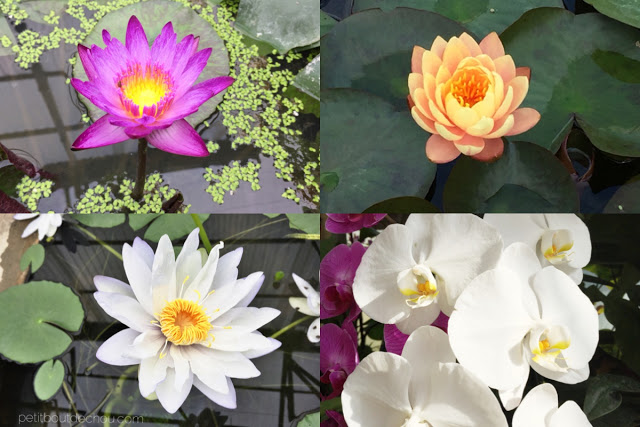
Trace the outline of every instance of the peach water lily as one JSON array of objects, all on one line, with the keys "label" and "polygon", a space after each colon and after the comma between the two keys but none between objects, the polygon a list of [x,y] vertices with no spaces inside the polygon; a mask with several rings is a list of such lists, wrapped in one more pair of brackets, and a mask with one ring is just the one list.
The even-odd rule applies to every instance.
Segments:
[{"label": "peach water lily", "polygon": [[408,79],[410,111],[416,123],[432,135],[426,143],[426,155],[433,163],[446,163],[458,157],[461,153],[482,161],[491,161],[501,156],[504,146],[502,137],[523,133],[533,127],[540,120],[540,114],[534,109],[520,107],[528,91],[530,76],[529,67],[516,67],[511,55],[507,55],[497,34],[493,31],[479,43],[466,33],[451,38],[448,42],[438,35],[429,50],[415,45],[411,61],[411,72]]},{"label": "peach water lily", "polygon": [[102,343],[95,356],[103,362],[114,365],[140,365],[138,376],[140,393],[147,398],[155,393],[166,412],[173,413],[184,403],[193,385],[214,402],[226,408],[236,408],[236,394],[231,378],[251,378],[259,376],[260,372],[250,360],[272,352],[280,346],[280,341],[263,336],[257,329],[274,319],[281,312],[272,308],[248,307],[263,283],[264,275],[260,271],[238,280],[238,265],[243,254],[240,248],[219,257],[222,244],[215,246],[206,259],[198,249],[198,228],[188,236],[177,258],[168,235],[161,236],[155,253],[146,242],[137,237],[131,246],[125,243],[122,254],[124,268],[129,284],[111,277],[97,276],[93,279],[98,290],[93,296],[105,312],[128,327]]},{"label": "peach water lily", "polygon": [[217,77],[194,84],[208,62],[212,49],[206,48],[198,51],[199,37],[188,35],[178,42],[171,22],[166,23],[150,48],[145,31],[137,18],[133,15],[128,22],[125,44],[113,37],[104,29],[102,34],[105,47],[78,45],[78,53],[89,81],[82,81],[76,78],[70,80],[73,87],[106,113],[79,136],[73,144],[73,149],[89,149],[117,143],[130,139],[144,138],[152,145],[164,151],[180,155],[201,157],[209,154],[205,144],[200,136],[185,118],[198,110],[201,104],[227,88],[234,82],[233,78],[226,76]]}]

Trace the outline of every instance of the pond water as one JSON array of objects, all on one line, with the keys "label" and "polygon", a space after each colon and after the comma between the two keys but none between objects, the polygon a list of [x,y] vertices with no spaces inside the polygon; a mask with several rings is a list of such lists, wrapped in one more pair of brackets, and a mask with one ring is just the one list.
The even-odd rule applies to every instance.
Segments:
[{"label": "pond water", "polygon": [[[0,425],[18,425],[21,416],[31,415],[69,417],[75,414],[118,417],[127,415],[141,417],[132,425],[229,426],[267,426],[290,425],[294,419],[319,408],[319,345],[308,342],[306,332],[311,320],[307,320],[278,337],[283,345],[275,352],[253,360],[262,375],[254,379],[233,380],[237,393],[237,409],[229,410],[216,405],[194,388],[180,410],[172,415],[168,414],[157,401],[145,400],[138,391],[137,367],[106,365],[95,358],[96,350],[105,340],[125,327],[102,311],[93,297],[95,290],[93,276],[104,275],[126,280],[121,261],[90,238],[88,245],[80,245],[73,254],[64,246],[59,231],[53,242],[46,245],[45,263],[28,281],[47,280],[60,282],[72,288],[79,296],[85,312],[85,319],[80,333],[75,336],[69,350],[59,358],[65,364],[65,382],[69,395],[61,388],[49,402],[38,401],[33,390],[33,379],[37,366],[21,365],[0,359]],[[251,306],[277,308],[281,315],[260,330],[267,336],[304,316],[290,308],[289,296],[301,296],[290,275],[295,273],[309,281],[316,287],[320,259],[316,241],[290,239],[284,236],[297,231],[290,229],[284,217],[269,219],[261,215],[217,215],[209,218],[204,225],[211,242],[225,241],[223,254],[243,246],[244,252],[239,267],[239,278],[256,271],[264,271],[265,282]],[[119,252],[125,242],[131,242],[135,236],[127,224],[108,229],[89,228],[92,232]],[[69,426],[74,423],[34,422],[23,425]],[[276,271],[284,271],[284,278],[278,282],[273,282]],[[119,421],[104,425],[119,426]],[[182,241],[174,241],[174,246],[180,246]]]},{"label": "pond water", "polygon": [[[40,168],[55,175],[53,194],[39,203],[39,210],[61,212],[73,206],[84,191],[93,186],[115,180],[119,182],[126,177],[135,181],[137,152],[137,142],[132,140],[110,146],[82,151],[72,151],[68,148],[88,126],[81,118],[86,109],[78,100],[75,90],[64,82],[71,77],[71,67],[68,61],[76,52],[76,46],[63,44],[59,48],[45,52],[40,61],[26,70],[17,66],[12,55],[0,57],[0,98],[4,100],[0,106],[0,142]],[[204,140],[219,143],[220,149],[206,158],[195,158],[175,155],[152,148],[148,150],[147,173],[159,172],[167,185],[183,193],[185,204],[191,204],[191,212],[301,212],[305,210],[317,210],[317,203],[313,202],[313,193],[305,184],[303,169],[308,162],[317,160],[317,155],[309,149],[318,147],[319,118],[312,114],[300,112],[290,129],[302,131],[301,136],[280,136],[279,142],[289,155],[287,162],[293,165],[293,183],[277,177],[273,158],[262,154],[260,150],[252,145],[242,145],[235,149],[230,146],[236,136],[229,135],[220,115],[217,111],[209,120],[210,127],[200,126],[196,128]],[[253,192],[250,183],[242,181],[234,192],[226,194],[222,205],[213,202],[211,195],[205,192],[209,184],[203,177],[207,167],[217,172],[234,161],[239,161],[241,167],[252,161],[261,165],[258,173],[261,189]],[[11,29],[17,34],[29,30],[47,34],[52,27],[28,19]],[[295,74],[308,63],[306,51],[303,60],[283,64]],[[60,27],[77,27],[79,21],[67,15],[61,15]],[[282,196],[286,189],[294,189],[300,200],[299,204]]]}]

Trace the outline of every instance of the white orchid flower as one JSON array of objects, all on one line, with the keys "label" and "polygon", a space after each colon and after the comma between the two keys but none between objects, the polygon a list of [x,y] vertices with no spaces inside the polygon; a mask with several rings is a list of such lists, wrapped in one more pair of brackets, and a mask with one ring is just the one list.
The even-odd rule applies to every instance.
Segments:
[{"label": "white orchid flower", "polygon": [[342,407],[347,425],[351,427],[375,427],[476,426],[507,427],[507,421],[496,398],[487,386],[463,367],[456,363],[446,333],[435,327],[425,325],[413,332],[406,343],[401,356],[385,352],[374,352],[361,361],[345,382],[342,397]]},{"label": "white orchid flower", "polygon": [[499,230],[502,236],[505,247],[517,242],[523,242],[535,251],[543,267],[551,265],[568,274],[578,285],[582,280],[582,270],[589,262],[592,250],[589,230],[580,218],[574,214],[485,214],[484,219]]},{"label": "white orchid flower", "polygon": [[148,244],[137,237],[132,246],[125,244],[122,252],[124,268],[129,284],[110,277],[96,276],[94,281],[98,291],[93,296],[107,314],[129,327],[103,342],[96,355],[102,362],[114,365],[140,365],[138,377],[140,392],[146,398],[155,392],[162,406],[171,414],[183,404],[193,385],[214,402],[226,408],[236,408],[236,394],[230,378],[251,378],[261,375],[250,359],[270,353],[280,346],[280,342],[263,336],[257,329],[274,319],[280,312],[272,308],[247,307],[257,293],[264,280],[263,272],[256,272],[243,279],[237,279],[242,249],[237,249],[219,258],[222,243],[213,248],[205,263],[199,249],[198,229],[194,229],[187,238],[177,260],[169,237],[165,234],[160,240],[155,254]]},{"label": "white orchid flower", "polygon": [[318,343],[320,340],[320,297],[318,292],[305,280],[293,273],[292,275],[295,283],[301,292],[305,297],[290,297],[289,300],[290,305],[295,309],[306,315],[317,317],[310,325],[307,332],[307,337],[311,343]]},{"label": "white orchid flower", "polygon": [[431,324],[438,316],[441,311],[450,316],[456,300],[467,284],[479,274],[494,267],[499,259],[502,249],[502,241],[497,230],[478,217],[470,214],[411,214],[405,225],[393,224],[383,230],[365,253],[356,274],[353,286],[354,300],[368,316],[381,323],[394,324],[405,334],[409,334],[421,326]]},{"label": "white orchid flower", "polygon": [[35,213],[27,213],[23,214],[15,214],[13,219],[20,220],[24,220],[36,218],[28,224],[20,237],[24,238],[38,231],[38,240],[41,241],[45,236],[50,237],[54,236],[55,233],[62,223],[62,214],[50,213],[43,214]]},{"label": "white orchid flower", "polygon": [[458,299],[448,325],[451,346],[459,362],[475,374],[490,387],[498,389],[505,409],[511,410],[519,405],[531,368],[544,377],[568,384],[573,384],[586,380],[589,374],[588,363],[594,354],[598,341],[598,315],[593,305],[569,276],[552,266],[542,268],[535,253],[525,243],[516,243],[506,248],[498,268],[485,272],[473,280]]},{"label": "white orchid flower", "polygon": [[553,385],[547,383],[536,386],[525,396],[520,405],[514,413],[512,423],[513,427],[588,427],[592,426],[579,406],[573,401],[567,401],[558,408],[558,395]]}]

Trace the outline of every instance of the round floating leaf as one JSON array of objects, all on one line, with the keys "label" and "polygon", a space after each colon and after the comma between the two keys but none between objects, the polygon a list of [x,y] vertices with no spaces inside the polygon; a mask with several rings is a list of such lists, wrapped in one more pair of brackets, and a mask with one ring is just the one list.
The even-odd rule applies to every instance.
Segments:
[{"label": "round floating leaf", "polygon": [[444,189],[444,207],[447,212],[578,212],[578,196],[573,182],[568,172],[552,154],[537,145],[525,142],[505,143],[505,149],[502,157],[493,163],[480,162],[462,155],[454,166]]},{"label": "round floating leaf", "polygon": [[308,65],[297,74],[293,81],[293,85],[314,98],[319,100],[320,92],[320,55],[317,55]]},{"label": "round floating leaf", "polygon": [[328,14],[321,10],[320,13],[320,24],[321,36],[325,35],[328,31],[330,31],[337,22],[337,21],[330,16]]},{"label": "round floating leaf", "polygon": [[45,250],[43,246],[38,243],[28,248],[23,255],[20,261],[20,269],[23,271],[27,270],[27,269],[31,263],[31,272],[34,273],[42,266],[45,258]]},{"label": "round floating leaf", "polygon": [[[640,38],[640,30],[619,23],[599,14],[587,14],[575,15],[570,12],[554,8],[542,8],[528,12],[501,35],[507,53],[512,55],[517,65],[531,67],[531,80],[529,90],[522,106],[533,107],[541,113],[542,118],[536,126],[517,138],[533,142],[555,152],[570,130],[575,116],[593,144],[604,151],[621,156],[640,156],[640,129],[638,125],[640,105],[638,86],[626,82],[640,75],[640,49],[635,45]],[[611,67],[601,67],[602,62],[611,63]],[[621,62],[626,64],[626,69],[618,66]],[[622,62],[621,57],[631,59]]]},{"label": "round floating leaf", "polygon": [[285,214],[289,220],[289,224],[290,228],[295,229],[301,230],[307,234],[320,234],[320,214]]},{"label": "round floating leaf", "polygon": [[635,177],[626,183],[617,190],[604,209],[603,213],[636,213],[640,212],[640,177]]},{"label": "round floating leaf", "polygon": [[[207,65],[197,79],[196,83],[213,78],[229,75],[229,61],[227,51],[222,40],[211,26],[195,12],[190,8],[173,1],[161,0],[136,3],[107,14],[99,20],[82,44],[88,47],[94,44],[104,48],[102,37],[102,30],[107,29],[111,35],[119,40],[124,44],[125,40],[127,24],[131,16],[135,15],[140,21],[151,45],[160,32],[163,26],[170,20],[178,37],[178,41],[188,35],[192,34],[200,38],[199,49],[212,47],[212,52]],[[194,126],[202,122],[214,112],[218,104],[222,101],[223,92],[201,105],[198,111],[185,119]],[[83,96],[79,95],[81,100],[87,107],[89,115],[94,121],[106,114]],[[76,54],[77,61],[73,68],[73,76],[84,81],[88,80],[80,60]]]},{"label": "round floating leaf", "polygon": [[438,208],[426,200],[418,197],[397,197],[379,202],[366,209],[363,213],[438,213],[440,212]]},{"label": "round floating leaf", "polygon": [[144,227],[161,214],[129,214],[129,225],[132,229],[132,230],[136,231]]},{"label": "round floating leaf", "polygon": [[125,214],[74,214],[70,216],[79,222],[87,226],[93,227],[104,228],[110,228],[122,224],[125,220]]},{"label": "round floating leaf", "polygon": [[36,374],[34,380],[34,390],[37,397],[41,400],[47,400],[56,394],[56,393],[61,386],[64,378],[64,365],[58,360],[49,360],[41,365]]},{"label": "round floating leaf", "polygon": [[305,416],[297,423],[297,427],[314,427],[319,425],[320,423],[320,412],[315,412]]},{"label": "round floating leaf", "polygon": [[236,21],[236,27],[244,33],[255,39],[269,43],[281,53],[285,53],[291,49],[297,47],[309,46],[319,41],[320,35],[320,15],[317,0],[297,0],[293,2],[289,0],[241,0]]},{"label": "round floating leaf", "polygon": [[601,13],[621,22],[640,28],[640,0],[584,0],[590,4]]},{"label": "round floating leaf", "polygon": [[414,45],[430,47],[434,39],[439,35],[447,39],[458,35],[467,30],[459,24],[438,14],[407,8],[398,8],[388,12],[384,12],[378,9],[368,10],[353,15],[336,24],[330,32],[323,37],[321,52],[323,59],[321,66],[322,88],[350,88],[362,90],[380,96],[400,110],[407,111],[408,76],[411,71],[411,56]]},{"label": "round floating leaf", "polygon": [[[197,227],[191,216],[192,215],[178,214],[163,214],[156,218],[147,229],[144,236],[145,240],[156,242],[164,235],[167,234],[172,241],[183,237],[187,235]],[[198,215],[198,216],[203,224],[209,216],[207,213],[203,215]]]},{"label": "round floating leaf", "polygon": [[429,135],[414,122],[408,111],[398,112],[388,103],[376,96],[364,92],[347,89],[322,90],[321,99],[321,135],[323,147],[323,173],[335,174],[333,192],[322,187],[321,212],[361,212],[376,202],[384,199],[406,195],[424,197],[435,175],[436,166],[426,158],[425,143]]},{"label": "round floating leaf", "polygon": [[563,0],[476,0],[472,1],[466,0],[387,0],[383,2],[379,0],[355,0],[353,12],[379,7],[383,10],[391,10],[396,7],[406,7],[420,9],[438,13],[463,24],[477,35],[483,37],[493,31],[501,32],[528,10],[539,7],[563,7]]},{"label": "round floating leaf", "polygon": [[59,355],[67,349],[71,342],[71,338],[64,330],[75,332],[79,330],[84,316],[84,311],[77,295],[68,287],[60,283],[45,281],[37,281],[11,287],[5,291],[0,293],[0,353],[9,359],[22,363],[35,363],[47,360]]}]

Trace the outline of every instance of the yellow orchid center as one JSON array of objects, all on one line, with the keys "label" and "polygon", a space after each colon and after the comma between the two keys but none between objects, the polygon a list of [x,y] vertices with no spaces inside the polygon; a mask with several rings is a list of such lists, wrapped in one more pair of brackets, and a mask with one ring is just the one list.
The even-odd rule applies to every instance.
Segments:
[{"label": "yellow orchid center", "polygon": [[486,73],[480,68],[476,66],[464,67],[455,71],[455,72],[445,87],[445,91],[451,93],[462,107],[471,107],[484,99],[490,85],[490,81]]},{"label": "yellow orchid center", "polygon": [[192,301],[181,299],[177,299],[167,303],[159,315],[159,320],[162,333],[166,336],[167,340],[177,345],[188,345],[203,341],[207,338],[209,331],[212,327],[203,307],[199,304]]},{"label": "yellow orchid center", "polygon": [[138,107],[137,115],[141,116],[144,108],[156,105],[159,102],[169,93],[172,86],[169,75],[157,66],[148,66],[143,70],[141,66],[137,65],[128,69],[126,73],[119,79],[117,84],[120,89],[123,96]]},{"label": "yellow orchid center", "polygon": [[571,250],[574,245],[573,236],[570,230],[561,229],[563,230],[547,230],[543,235],[541,239],[541,248],[543,255],[550,263],[554,265],[569,261],[572,254]]},{"label": "yellow orchid center", "polygon": [[412,268],[399,273],[397,280],[397,284],[399,289],[402,294],[408,297],[406,303],[411,307],[422,307],[431,304],[435,299],[439,292],[436,279],[430,269],[424,265],[417,265]]},{"label": "yellow orchid center", "polygon": [[567,367],[564,359],[561,355],[562,351],[568,349],[570,345],[570,337],[567,329],[562,326],[553,326],[542,329],[540,328],[532,332],[529,343],[532,354],[532,361],[548,369],[556,371],[566,371]]}]

